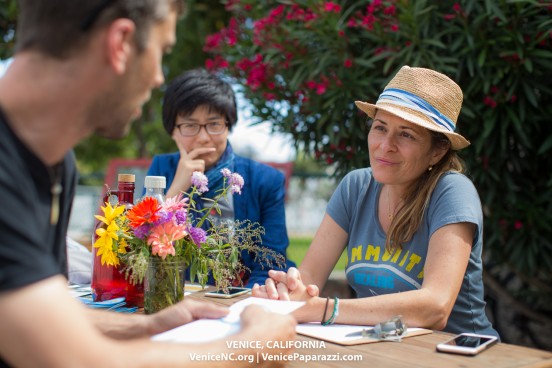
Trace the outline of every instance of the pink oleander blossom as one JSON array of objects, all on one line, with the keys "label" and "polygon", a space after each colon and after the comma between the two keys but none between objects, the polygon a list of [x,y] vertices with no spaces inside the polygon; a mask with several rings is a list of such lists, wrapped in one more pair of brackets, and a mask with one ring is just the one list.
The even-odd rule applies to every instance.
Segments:
[{"label": "pink oleander blossom", "polygon": [[492,108],[495,108],[497,106],[497,102],[491,97],[489,96],[485,96],[483,100],[483,103],[488,106]]},{"label": "pink oleander blossom", "polygon": [[327,2],[325,3],[324,4],[324,8],[323,8],[325,12],[333,12],[338,13],[341,11],[341,7],[340,5],[333,2]]},{"label": "pink oleander blossom", "polygon": [[147,244],[151,246],[153,255],[157,255],[164,259],[169,255],[175,256],[175,250],[173,242],[183,238],[188,234],[182,227],[177,225],[171,221],[155,227],[152,230],[147,240]]},{"label": "pink oleander blossom", "polygon": [[395,5],[390,5],[384,9],[384,14],[389,15],[395,15],[396,13],[396,9]]}]

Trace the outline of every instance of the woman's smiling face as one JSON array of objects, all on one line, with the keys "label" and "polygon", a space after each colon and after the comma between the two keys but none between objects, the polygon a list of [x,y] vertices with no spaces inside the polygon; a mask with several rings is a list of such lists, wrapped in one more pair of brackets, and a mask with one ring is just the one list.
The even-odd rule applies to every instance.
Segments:
[{"label": "woman's smiling face", "polygon": [[377,110],[376,114],[367,139],[371,165],[374,177],[378,182],[386,184],[407,186],[416,180],[431,166],[437,163],[446,151],[432,147],[432,137],[429,130],[381,110]]}]

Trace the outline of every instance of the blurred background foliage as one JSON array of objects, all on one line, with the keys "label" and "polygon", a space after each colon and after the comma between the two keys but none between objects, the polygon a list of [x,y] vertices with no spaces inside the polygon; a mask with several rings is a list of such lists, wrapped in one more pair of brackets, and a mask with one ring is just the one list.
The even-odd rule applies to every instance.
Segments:
[{"label": "blurred background foliage", "polygon": [[[365,119],[354,106],[354,100],[375,101],[385,85],[402,65],[429,67],[445,73],[458,82],[466,95],[457,130],[471,141],[472,145],[460,153],[469,166],[469,176],[478,188],[485,212],[485,282],[488,292],[489,312],[504,341],[551,349],[552,307],[552,105],[552,3],[541,0],[444,0],[439,2],[424,0],[350,0],[334,1],[308,0],[258,0],[192,1],[188,2],[188,15],[178,26],[178,42],[172,53],[163,61],[168,80],[184,70],[202,65],[230,76],[241,89],[259,122],[270,121],[274,131],[292,134],[300,160],[332,165],[338,177],[355,168],[368,166]],[[124,141],[117,144],[93,136],[76,148],[79,166],[86,182],[101,184],[103,176],[95,178],[92,173],[104,171],[108,159],[115,157],[149,157],[156,153],[174,150],[174,146],[160,124],[161,88],[144,108],[144,114]],[[12,56],[17,11],[16,0],[0,0],[0,60]]]}]

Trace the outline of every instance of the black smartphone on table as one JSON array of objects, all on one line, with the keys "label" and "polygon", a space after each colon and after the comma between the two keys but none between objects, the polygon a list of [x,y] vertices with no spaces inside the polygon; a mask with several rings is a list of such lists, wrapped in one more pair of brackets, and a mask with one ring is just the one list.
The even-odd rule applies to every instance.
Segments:
[{"label": "black smartphone on table", "polygon": [[214,291],[210,292],[206,292],[205,295],[206,297],[225,298],[232,298],[236,297],[240,295],[246,294],[252,290],[250,288],[236,287],[229,287],[227,291],[221,289],[221,290]]}]

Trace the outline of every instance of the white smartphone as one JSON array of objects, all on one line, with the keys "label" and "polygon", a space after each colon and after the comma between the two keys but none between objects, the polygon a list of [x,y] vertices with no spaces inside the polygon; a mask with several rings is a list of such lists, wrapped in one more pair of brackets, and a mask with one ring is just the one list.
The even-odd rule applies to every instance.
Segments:
[{"label": "white smartphone", "polygon": [[206,291],[205,296],[209,297],[224,298],[233,298],[247,293],[251,291],[252,290],[248,288],[236,287],[229,287],[227,293],[223,290],[219,290],[211,292],[207,292]]},{"label": "white smartphone", "polygon": [[472,333],[462,333],[447,341],[440,343],[436,346],[437,351],[442,352],[469,355],[475,355],[497,343],[498,338],[494,336],[474,334]]}]

